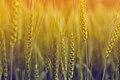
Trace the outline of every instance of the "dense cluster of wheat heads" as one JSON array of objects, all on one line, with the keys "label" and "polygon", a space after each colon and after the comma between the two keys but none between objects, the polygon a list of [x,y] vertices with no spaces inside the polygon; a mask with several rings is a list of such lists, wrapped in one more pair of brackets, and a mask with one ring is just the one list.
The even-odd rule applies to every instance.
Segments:
[{"label": "dense cluster of wheat heads", "polygon": [[[114,14],[117,11],[111,10],[106,16],[107,11],[101,4],[94,10],[87,10],[87,0],[43,0],[11,0],[11,4],[10,2],[1,0],[0,3],[0,80],[119,80],[120,78],[120,22],[118,19],[117,23],[112,23]],[[117,59],[113,56],[117,54]],[[117,47],[118,49],[114,48]],[[117,17],[120,18],[120,16]],[[110,40],[109,37],[107,37],[110,36]]]}]

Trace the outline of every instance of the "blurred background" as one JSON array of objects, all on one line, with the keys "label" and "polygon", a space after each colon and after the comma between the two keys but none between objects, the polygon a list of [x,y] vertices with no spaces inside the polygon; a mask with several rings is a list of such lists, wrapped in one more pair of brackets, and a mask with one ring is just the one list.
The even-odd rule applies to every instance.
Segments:
[{"label": "blurred background", "polygon": [[[103,71],[104,69],[105,53],[106,47],[107,47],[110,40],[115,27],[119,25],[117,24],[120,23],[120,0],[86,0],[86,8],[84,9],[88,10],[85,13],[85,23],[87,26],[88,30],[88,64],[86,68],[85,57],[85,46],[83,38],[83,34],[81,32],[82,30],[80,24],[81,26],[80,20],[81,22],[80,13],[80,5],[79,0],[36,0],[35,8],[34,10],[35,24],[36,24],[35,28],[36,30],[34,34],[36,39],[32,42],[34,43],[33,48],[35,48],[35,52],[34,52],[32,61],[35,65],[37,61],[37,63],[39,67],[40,75],[44,72],[45,76],[46,57],[48,54],[53,57],[52,54],[52,50],[54,50],[54,47],[51,49],[50,45],[53,45],[53,36],[59,35],[59,31],[57,30],[60,30],[65,27],[65,31],[66,42],[66,46],[68,46],[67,40],[69,35],[68,33],[70,30],[70,28],[74,29],[79,31],[73,31],[78,35],[75,37],[79,37],[79,40],[75,39],[76,40],[75,42],[76,48],[81,50],[78,54],[77,49],[76,51],[77,59],[76,59],[74,80],[85,80],[84,78],[86,77],[85,72],[85,68],[89,70],[90,80],[102,80]],[[29,24],[30,10],[29,6],[31,5],[31,0],[18,0],[20,1],[19,12],[19,28],[18,37],[20,37],[18,41],[20,41],[19,44],[17,43],[15,48],[14,61],[15,65],[14,70],[15,71],[20,68],[20,74],[25,71],[25,60],[24,55],[25,40],[27,36],[26,33],[28,29],[27,29]],[[10,23],[12,16],[11,17],[12,11],[12,1],[14,0],[0,0],[0,28],[4,31],[6,36],[7,54],[9,54],[9,39],[10,35],[9,34],[11,22]],[[107,70],[105,76],[105,80],[119,80],[117,76],[119,75],[117,66],[120,65],[116,62],[120,59],[117,59],[119,54],[115,54],[118,53],[117,49],[118,46],[117,39],[114,45],[115,46],[112,51],[112,55],[109,59],[107,63]],[[21,75],[17,74],[13,74],[20,78],[17,80],[21,80]],[[34,70],[34,66],[32,63],[31,67],[32,65],[33,72]],[[45,79],[40,79],[43,80],[47,80]],[[48,50],[50,50],[50,54],[49,52]],[[79,43],[81,44],[76,44]],[[52,62],[51,65],[53,64]]]}]

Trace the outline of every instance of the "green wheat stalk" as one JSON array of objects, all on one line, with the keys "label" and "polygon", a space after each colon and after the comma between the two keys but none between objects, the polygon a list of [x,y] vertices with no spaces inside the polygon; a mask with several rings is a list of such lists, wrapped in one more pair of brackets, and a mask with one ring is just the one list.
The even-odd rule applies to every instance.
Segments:
[{"label": "green wheat stalk", "polygon": [[[88,36],[86,23],[85,20],[85,6],[86,8],[85,4],[85,0],[80,0],[80,26],[82,27],[82,31],[83,35],[84,38],[83,38],[85,42],[85,47],[86,51],[85,49],[86,55],[86,65],[88,68],[88,59],[87,46],[87,40]],[[86,79],[88,80],[88,70],[86,68]]]}]

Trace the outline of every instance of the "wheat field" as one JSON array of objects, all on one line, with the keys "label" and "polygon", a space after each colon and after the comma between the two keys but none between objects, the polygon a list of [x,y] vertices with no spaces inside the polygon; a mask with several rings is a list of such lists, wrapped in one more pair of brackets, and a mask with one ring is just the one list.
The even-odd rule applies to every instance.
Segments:
[{"label": "wheat field", "polygon": [[119,7],[120,1],[118,0],[0,0],[0,80],[120,80],[120,5]]}]

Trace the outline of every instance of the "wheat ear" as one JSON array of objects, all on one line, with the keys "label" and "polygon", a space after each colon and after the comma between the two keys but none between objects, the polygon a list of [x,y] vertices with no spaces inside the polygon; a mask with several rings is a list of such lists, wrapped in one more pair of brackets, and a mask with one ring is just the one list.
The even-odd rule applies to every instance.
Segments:
[{"label": "wheat ear", "polygon": [[67,58],[65,46],[65,40],[66,39],[62,38],[61,47],[61,62],[60,60],[61,64],[62,73],[63,77],[63,80],[67,80]]},{"label": "wheat ear", "polygon": [[84,38],[85,42],[87,38],[87,27],[85,21],[85,0],[80,0],[80,25],[81,25]]},{"label": "wheat ear", "polygon": [[8,80],[8,67],[7,58],[6,49],[5,36],[2,30],[0,30],[1,36],[1,47],[2,45],[1,49],[1,53],[4,53],[2,54],[3,58],[2,60],[3,66],[3,74],[4,80]]},{"label": "wheat ear", "polygon": [[59,55],[58,57],[59,51],[59,44],[57,40],[56,38],[54,43],[55,45],[54,46],[53,59],[53,70],[52,68],[53,72],[53,80],[58,80],[58,76],[59,66],[59,57],[58,59]]},{"label": "wheat ear", "polygon": [[73,33],[70,33],[70,50],[69,57],[68,70],[68,80],[72,80],[73,76],[74,69],[75,63],[75,50],[74,37]]},{"label": "wheat ear", "polygon": [[111,39],[107,47],[106,52],[106,58],[108,58],[110,56],[112,49],[114,46],[115,42],[117,39],[120,32],[120,23],[119,23],[113,32]]}]

